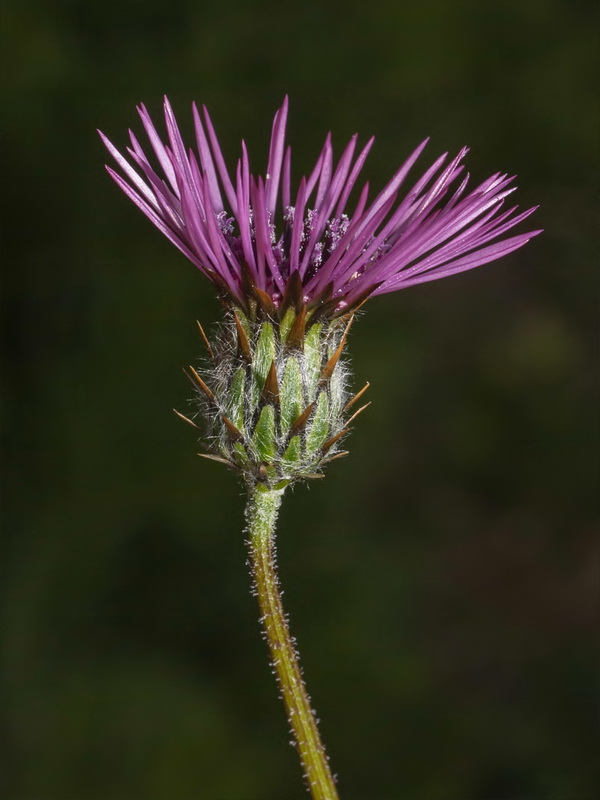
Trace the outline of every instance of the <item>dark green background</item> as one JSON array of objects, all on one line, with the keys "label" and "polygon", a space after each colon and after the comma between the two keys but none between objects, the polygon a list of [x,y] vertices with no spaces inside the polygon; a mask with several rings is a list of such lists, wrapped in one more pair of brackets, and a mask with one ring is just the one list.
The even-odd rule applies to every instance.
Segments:
[{"label": "dark green background", "polygon": [[305,3],[130,0],[14,0],[5,11],[5,200],[4,357],[6,361],[3,616],[6,800],[294,800],[304,797],[300,774],[268,664],[246,571],[241,488],[225,469],[197,458],[193,432],[175,418],[170,407],[185,409],[190,390],[179,368],[201,353],[195,318],[210,326],[221,314],[210,285],[127,201],[105,175],[97,126],[122,146],[140,99],[159,117],[162,93],[168,93],[188,134],[192,98],[208,103],[231,165],[245,136],[257,170],[263,170],[272,115],[286,91],[291,95],[290,133],[298,177],[313,161],[329,128],[339,151],[353,131],[378,137],[366,173],[378,188],[425,135],[432,137],[427,164],[440,152],[470,144],[469,166],[478,182],[497,169],[519,174],[519,202],[542,205],[534,220],[546,233],[499,264],[372,301],[351,337],[356,386],[369,379],[372,405],[350,440],[351,456],[331,466],[325,481],[297,488],[285,502],[278,550],[287,606],[343,800],[590,800],[593,796],[595,670],[592,643],[594,593],[595,375],[590,342],[597,283],[591,245],[591,175],[597,166],[594,73],[595,22],[592,3],[550,0]]}]

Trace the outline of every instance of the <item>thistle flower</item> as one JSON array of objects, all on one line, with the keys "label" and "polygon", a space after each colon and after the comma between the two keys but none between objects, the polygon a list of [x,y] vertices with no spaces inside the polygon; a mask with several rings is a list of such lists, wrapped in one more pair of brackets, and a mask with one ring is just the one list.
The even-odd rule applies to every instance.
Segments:
[{"label": "thistle flower", "polygon": [[435,160],[399,200],[399,191],[428,141],[419,145],[370,204],[366,182],[352,207],[349,201],[374,141],[372,137],[356,156],[357,135],[353,136],[335,165],[330,134],[311,173],[293,193],[291,182],[291,148],[285,144],[288,99],[275,114],[265,178],[252,176],[245,142],[232,182],[207,110],[193,107],[197,151],[185,147],[169,101],[165,98],[164,109],[168,142],[163,143],[144,105],[137,108],[157,165],[156,170],[132,131],[126,158],[101,134],[122,175],[106,167],[118,185],[160,230],[214,283],[229,308],[228,319],[212,349],[213,365],[203,379],[192,370],[212,444],[209,454],[240,470],[247,481],[289,482],[317,473],[328,459],[339,455],[342,436],[347,431],[352,400],[348,395],[341,356],[351,315],[369,297],[455,274],[491,261],[524,245],[538,230],[504,238],[506,233],[536,209],[504,208],[504,199],[514,191],[513,178],[498,172],[470,191],[462,163],[467,147],[446,164],[447,153]]},{"label": "thistle flower", "polygon": [[130,131],[129,161],[101,134],[105,144],[124,174],[123,178],[108,166],[109,173],[128,196],[179,249],[239,307],[246,310],[255,290],[268,295],[262,300],[280,310],[292,280],[301,285],[302,300],[311,306],[327,304],[331,316],[351,312],[363,299],[454,274],[479,266],[516,250],[541,231],[532,231],[503,239],[503,235],[534,212],[534,207],[517,214],[517,205],[503,211],[503,200],[514,191],[513,178],[497,172],[468,193],[462,162],[469,149],[465,147],[445,166],[447,152],[435,160],[398,203],[400,188],[428,142],[427,138],[417,147],[374,200],[368,205],[369,184],[365,183],[352,210],[348,202],[375,139],[371,138],[355,159],[357,135],[352,137],[335,167],[330,133],[308,179],[303,178],[295,195],[291,185],[291,148],[285,145],[288,99],[274,116],[266,176],[255,178],[250,172],[248,152],[244,141],[233,184],[228,172],[209,113],[203,106],[204,125],[195,103],[193,109],[197,150],[186,150],[169,101],[165,98],[164,107],[168,144],[163,143],[144,105],[137,109],[159,166],[156,172],[134,134]]},{"label": "thistle flower", "polygon": [[513,178],[497,172],[471,190],[463,165],[467,147],[447,162],[447,152],[430,164],[403,195],[399,193],[428,142],[420,143],[370,204],[368,183],[357,185],[374,138],[357,153],[357,135],[352,137],[336,164],[329,134],[312,172],[292,190],[290,147],[285,145],[288,99],[275,114],[265,177],[252,175],[245,143],[233,178],[228,172],[209,113],[193,106],[196,149],[185,147],[168,99],[164,101],[167,141],[163,142],[144,105],[137,108],[153,153],[150,159],[132,131],[126,157],[101,133],[102,139],[121,172],[106,167],[120,188],[215,286],[226,307],[225,320],[210,343],[200,325],[209,356],[203,374],[189,367],[210,441],[206,456],[224,462],[241,474],[249,489],[247,515],[253,572],[266,632],[307,781],[315,798],[334,800],[337,795],[303,683],[277,589],[273,550],[274,528],[283,489],[297,480],[320,476],[324,464],[345,454],[340,443],[363,407],[354,408],[368,385],[352,397],[347,386],[348,369],[343,355],[353,314],[368,298],[451,275],[488,263],[521,247],[540,230],[505,236],[536,209],[505,208],[505,199],[514,191]]}]

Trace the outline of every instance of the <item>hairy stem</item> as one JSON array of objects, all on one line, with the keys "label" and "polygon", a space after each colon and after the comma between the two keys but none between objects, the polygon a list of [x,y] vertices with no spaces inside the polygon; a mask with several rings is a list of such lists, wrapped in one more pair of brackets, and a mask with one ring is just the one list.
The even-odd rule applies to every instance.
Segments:
[{"label": "hairy stem", "polygon": [[246,515],[248,526],[252,571],[261,612],[263,626],[285,704],[288,717],[300,757],[304,773],[314,800],[339,800],[335,784],[319,734],[315,716],[311,707],[281,601],[276,570],[274,539],[275,524],[284,489],[270,489],[259,483],[250,490]]}]

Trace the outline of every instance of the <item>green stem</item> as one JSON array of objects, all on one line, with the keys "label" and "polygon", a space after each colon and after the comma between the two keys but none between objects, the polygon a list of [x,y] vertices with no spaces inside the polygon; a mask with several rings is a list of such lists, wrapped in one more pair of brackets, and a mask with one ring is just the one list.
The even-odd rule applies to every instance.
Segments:
[{"label": "green stem", "polygon": [[339,800],[335,784],[319,734],[315,717],[302,677],[297,655],[294,648],[281,602],[276,571],[274,539],[275,525],[284,489],[270,489],[259,483],[250,490],[246,514],[248,526],[252,571],[261,612],[263,625],[285,704],[288,717],[302,763],[303,771],[314,800]]}]

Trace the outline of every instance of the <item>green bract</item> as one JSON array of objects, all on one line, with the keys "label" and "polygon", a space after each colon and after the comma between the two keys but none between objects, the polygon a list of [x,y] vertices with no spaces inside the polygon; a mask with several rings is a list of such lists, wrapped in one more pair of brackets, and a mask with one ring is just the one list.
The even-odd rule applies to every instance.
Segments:
[{"label": "green bract", "polygon": [[211,444],[209,452],[202,455],[224,462],[239,472],[247,483],[282,487],[297,480],[319,476],[324,464],[346,453],[339,449],[341,439],[348,430],[348,410],[356,398],[350,398],[347,387],[347,367],[341,358],[352,316],[322,319],[302,305],[296,308],[289,307],[281,319],[276,315],[261,315],[253,319],[238,308],[228,310],[226,320],[212,343],[206,341],[211,361],[201,374],[192,368],[190,377],[198,391],[201,412],[207,426]]}]

